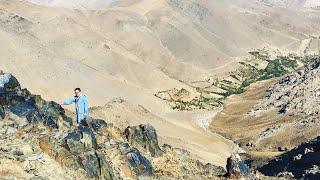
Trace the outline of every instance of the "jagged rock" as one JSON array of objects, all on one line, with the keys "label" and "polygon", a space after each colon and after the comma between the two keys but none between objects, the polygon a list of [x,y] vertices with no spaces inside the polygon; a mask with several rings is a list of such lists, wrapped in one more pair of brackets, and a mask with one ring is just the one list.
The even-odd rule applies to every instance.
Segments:
[{"label": "jagged rock", "polygon": [[41,112],[42,112],[47,116],[56,117],[60,115],[64,115],[65,111],[64,110],[60,105],[55,102],[51,101],[47,102],[42,102],[40,106],[38,105],[39,103],[37,104],[35,100],[34,99],[34,104],[37,105],[37,106]]},{"label": "jagged rock", "polygon": [[141,148],[146,150],[150,152],[151,156],[156,157],[156,156],[160,156],[162,153],[162,152],[158,144],[158,141],[156,131],[153,126],[152,126],[148,124],[146,125],[132,126],[127,127],[125,131],[124,132],[125,137],[129,143],[135,146],[140,146]]},{"label": "jagged rock", "polygon": [[86,172],[88,173],[90,177],[98,177],[100,173],[99,160],[94,151],[92,151],[85,154],[84,157],[79,157],[82,159],[82,163]]},{"label": "jagged rock", "polygon": [[152,175],[153,171],[153,168],[151,162],[139,152],[139,150],[135,148],[131,148],[128,143],[123,143],[125,144],[120,145],[119,149],[120,149],[122,156],[123,154],[123,159],[126,160],[132,172],[133,171],[136,175],[137,176],[148,176]]},{"label": "jagged rock", "polygon": [[75,131],[68,133],[69,134],[65,137],[64,142],[65,143],[64,146],[65,147],[72,153],[78,154],[83,151],[85,150],[83,145],[80,140],[81,140],[81,135],[80,131],[76,130]]},{"label": "jagged rock", "polygon": [[49,135],[45,135],[47,136],[40,137],[38,140],[40,149],[51,157],[54,158],[57,162],[71,170],[76,170],[80,169],[83,165],[79,163],[79,161],[78,157],[74,155],[67,149],[61,146],[60,145],[58,140],[53,137]]},{"label": "jagged rock", "polygon": [[5,117],[5,111],[4,107],[0,105],[0,119],[4,119]]},{"label": "jagged rock", "polygon": [[58,162],[62,165],[71,170],[73,170],[75,171],[80,169],[84,166],[80,163],[78,155],[76,156],[66,149],[59,146],[56,152],[55,156],[50,156],[53,157]]},{"label": "jagged rock", "polygon": [[38,96],[35,97],[34,103],[39,109],[41,116],[45,119],[45,123],[48,124],[53,127],[57,128],[59,127],[57,123],[58,122],[59,122],[60,127],[65,127],[69,128],[73,125],[72,120],[71,118],[66,116],[65,113],[64,109],[58,104],[52,101],[46,102],[43,100]]},{"label": "jagged rock", "polygon": [[60,146],[57,144],[57,140],[55,138],[48,135],[40,137],[38,139],[40,149],[42,149],[42,151],[46,153],[50,156],[55,156],[57,151],[57,148]]},{"label": "jagged rock", "polygon": [[93,119],[91,122],[91,127],[97,132],[99,132],[99,130],[104,129],[108,127],[108,125],[106,121],[101,119]]},{"label": "jagged rock", "polygon": [[85,151],[89,151],[93,149],[97,149],[97,144],[95,136],[91,129],[88,127],[87,127],[80,125],[79,128],[73,131],[68,133],[68,135],[64,138],[63,143],[64,147],[65,147],[73,153],[78,154]]},{"label": "jagged rock", "polygon": [[101,179],[110,180],[114,179],[114,175],[112,169],[110,165],[106,160],[104,154],[98,152],[96,153],[99,161],[100,171],[100,177]]},{"label": "jagged rock", "polygon": [[91,128],[84,126],[80,125],[79,128],[80,131],[82,135],[81,141],[84,145],[86,149],[86,150],[93,149],[97,149],[97,141],[93,132]]},{"label": "jagged rock", "polygon": [[[29,123],[33,123],[42,122],[45,126],[56,129],[60,127],[71,127],[72,123],[72,119],[66,116],[63,108],[58,104],[52,101],[48,102],[44,100],[38,95],[33,95],[26,89],[21,89],[20,85],[16,78],[10,74],[0,75],[0,85],[1,89],[0,96],[0,105],[4,106],[8,106],[8,109],[14,114],[20,117],[26,117]],[[59,121],[59,127],[57,122]]]},{"label": "jagged rock", "polygon": [[73,124],[72,119],[72,118],[65,116],[59,116],[55,119],[58,129],[62,130],[66,130],[72,127]]},{"label": "jagged rock", "polygon": [[278,148],[277,146],[277,150],[283,152],[283,151],[287,151],[287,149],[288,148],[279,146]]},{"label": "jagged rock", "polygon": [[108,148],[110,144],[109,142],[110,140],[110,135],[109,131],[111,128],[112,127],[103,120],[101,119],[93,119],[90,124],[90,125],[95,132],[97,133],[96,136],[97,147],[100,148]]},{"label": "jagged rock", "polygon": [[5,84],[4,82],[4,89],[7,90],[17,90],[21,88],[20,85],[20,84],[17,79],[13,76],[11,75],[7,75],[9,78],[9,82],[8,80]]},{"label": "jagged rock", "polygon": [[227,172],[226,171],[223,167],[219,166],[216,166],[212,164],[208,163],[204,166],[204,168],[207,174],[209,174],[213,176],[217,176],[220,177],[224,176]]},{"label": "jagged rock", "polygon": [[175,179],[215,179],[222,178],[226,173],[223,167],[218,166],[208,163],[204,163],[198,160],[189,152],[183,149],[179,148],[174,148],[167,144],[162,145],[163,155],[157,158],[155,165],[154,163],[155,174],[161,173],[161,175],[167,175]]},{"label": "jagged rock", "polygon": [[316,179],[320,177],[320,170],[316,168],[320,166],[320,137],[318,137],[313,140],[309,142],[304,143],[289,151],[275,158],[270,161],[265,165],[258,169],[262,174],[269,176],[275,176],[284,175],[292,177],[296,179]]},{"label": "jagged rock", "polygon": [[8,135],[13,134],[17,131],[17,129],[13,127],[8,126],[5,133]]},{"label": "jagged rock", "polygon": [[43,154],[42,152],[36,152],[38,153],[31,154],[25,157],[26,160],[30,161],[34,161],[38,159],[42,158]]},{"label": "jagged rock", "polygon": [[2,74],[4,75],[0,75],[0,105],[4,105],[6,106],[8,105],[17,103],[22,102],[25,100],[20,94],[21,94],[21,88],[19,83],[15,77],[10,74]]},{"label": "jagged rock", "polygon": [[249,174],[249,169],[247,165],[242,161],[240,155],[238,154],[232,154],[227,160],[227,166],[226,164],[227,173],[228,177],[232,179],[238,179],[242,177],[247,177]]},{"label": "jagged rock", "polygon": [[82,163],[86,172],[88,173],[90,177],[92,177],[109,180],[113,179],[113,174],[112,169],[108,163],[106,161],[103,154],[95,151],[89,151],[91,152],[87,152],[82,159]]}]

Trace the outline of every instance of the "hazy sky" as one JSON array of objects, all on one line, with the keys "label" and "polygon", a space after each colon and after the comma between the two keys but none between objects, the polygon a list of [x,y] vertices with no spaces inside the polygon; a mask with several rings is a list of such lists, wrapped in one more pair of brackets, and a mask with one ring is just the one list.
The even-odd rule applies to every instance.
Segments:
[{"label": "hazy sky", "polygon": [[106,7],[115,2],[122,1],[124,0],[26,0],[28,1],[36,4],[52,6],[63,7],[69,8],[84,9],[98,9]]}]

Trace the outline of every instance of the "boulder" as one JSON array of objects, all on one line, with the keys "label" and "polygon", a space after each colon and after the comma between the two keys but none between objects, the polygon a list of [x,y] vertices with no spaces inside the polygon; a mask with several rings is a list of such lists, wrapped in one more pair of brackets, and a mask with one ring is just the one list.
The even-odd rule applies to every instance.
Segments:
[{"label": "boulder", "polygon": [[93,178],[100,179],[112,180],[114,178],[113,171],[109,163],[107,162],[103,153],[96,151],[89,151],[80,156],[81,161],[83,165],[84,170],[88,173],[88,176]]},{"label": "boulder", "polygon": [[21,88],[19,83],[15,77],[10,74],[2,74],[4,75],[0,75],[0,105],[4,105],[6,106],[12,104],[18,103],[20,102],[24,102],[25,100],[23,96],[21,96]]},{"label": "boulder", "polygon": [[123,159],[127,164],[130,168],[131,171],[137,176],[149,176],[153,174],[153,168],[151,162],[144,156],[140,153],[138,149],[134,148],[131,148],[128,143],[123,143],[119,148],[123,157],[122,156]]},{"label": "boulder", "polygon": [[243,177],[247,177],[251,174],[250,173],[248,166],[241,160],[241,158],[239,154],[232,154],[227,160],[227,166],[226,164],[227,173],[228,177],[232,179],[239,179]]},{"label": "boulder", "polygon": [[108,125],[106,121],[101,119],[93,119],[90,124],[91,126],[94,130],[94,131],[98,132],[108,127]]},{"label": "boulder", "polygon": [[80,156],[81,160],[82,158],[82,163],[85,170],[88,173],[89,177],[98,177],[100,175],[100,171],[99,160],[94,151],[90,151],[90,152],[85,153],[83,157]]},{"label": "boulder", "polygon": [[[15,77],[10,74],[2,74],[0,77],[0,106],[8,106],[10,111],[16,115],[20,117],[26,117],[29,123],[38,122],[42,122],[47,127],[56,129],[60,127],[72,127],[72,119],[66,116],[63,108],[58,104],[52,101],[46,101],[42,99],[40,95],[33,95],[26,89],[21,89],[20,85],[18,81]],[[61,121],[58,127],[57,121]],[[1,115],[1,107],[0,109],[0,117]]]},{"label": "boulder", "polygon": [[20,84],[18,81],[13,75],[9,74],[5,74],[0,76],[6,76],[8,78],[7,82],[5,82],[3,86],[4,86],[4,89],[8,91],[9,89],[9,91],[12,90],[10,91],[15,90],[19,90],[21,89]]},{"label": "boulder", "polygon": [[[86,172],[89,177],[94,177],[96,178],[100,176],[101,172],[101,164],[99,159],[96,154],[95,150],[92,148],[86,149],[84,145],[81,141],[81,132],[77,129],[69,133],[66,137],[62,139],[62,142],[55,138],[50,135],[47,135],[39,138],[39,145],[41,150],[46,153],[54,159],[59,163],[70,170],[76,171],[82,169]],[[105,163],[105,170],[107,165]]]},{"label": "boulder", "polygon": [[103,153],[97,152],[96,153],[97,157],[98,157],[100,169],[100,177],[101,179],[110,180],[114,179],[114,176],[113,171],[109,163],[107,162],[105,157]]},{"label": "boulder", "polygon": [[80,153],[85,151],[89,151],[93,149],[97,149],[97,142],[94,134],[91,128],[85,126],[79,125],[78,129],[76,129],[73,131],[69,132],[67,136],[64,139],[62,143],[64,147],[68,149],[71,152],[76,154],[80,154]]},{"label": "boulder", "polygon": [[153,157],[157,157],[163,154],[158,144],[158,141],[156,131],[152,125],[148,124],[147,125],[141,124],[143,125],[135,126],[130,126],[125,129],[124,134],[125,137],[128,142],[132,145],[136,147],[137,146],[149,152],[150,152],[151,156]]},{"label": "boulder", "polygon": [[320,136],[310,141],[303,143],[289,151],[286,152],[270,160],[269,162],[258,169],[260,172],[267,176],[284,176],[282,177],[291,176],[295,179],[319,179],[320,175]]},{"label": "boulder", "polygon": [[5,117],[5,111],[4,107],[0,105],[0,119],[4,119]]},{"label": "boulder", "polygon": [[224,176],[227,172],[226,171],[223,167],[214,165],[209,163],[207,163],[204,167],[205,170],[207,174],[209,174],[213,176],[217,176],[220,177]]},{"label": "boulder", "polygon": [[82,136],[80,132],[81,131],[74,130],[76,131],[69,132],[67,136],[64,138],[63,142],[63,146],[67,149],[72,153],[75,154],[79,154],[85,150],[85,148],[83,144],[80,140],[81,140]]},{"label": "boulder", "polygon": [[82,135],[81,141],[84,145],[86,150],[95,149],[97,149],[97,141],[94,133],[91,128],[88,128],[90,127],[80,125],[79,128],[80,131]]},{"label": "boulder", "polygon": [[83,166],[81,162],[79,161],[79,157],[73,154],[69,151],[66,149],[62,147],[58,146],[56,152],[55,150],[56,154],[54,156],[50,156],[53,158],[59,163],[63,166],[71,170],[75,171],[83,168]]}]

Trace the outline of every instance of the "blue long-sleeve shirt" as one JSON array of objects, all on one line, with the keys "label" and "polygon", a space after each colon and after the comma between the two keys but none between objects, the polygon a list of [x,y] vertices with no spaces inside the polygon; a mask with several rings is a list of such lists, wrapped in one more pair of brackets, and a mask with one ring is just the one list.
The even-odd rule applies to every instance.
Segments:
[{"label": "blue long-sleeve shirt", "polygon": [[75,103],[76,108],[77,122],[78,123],[80,123],[81,120],[83,120],[88,117],[89,113],[88,108],[88,98],[84,95],[83,94],[78,97],[70,97],[64,101],[63,105],[69,105],[73,103]]}]

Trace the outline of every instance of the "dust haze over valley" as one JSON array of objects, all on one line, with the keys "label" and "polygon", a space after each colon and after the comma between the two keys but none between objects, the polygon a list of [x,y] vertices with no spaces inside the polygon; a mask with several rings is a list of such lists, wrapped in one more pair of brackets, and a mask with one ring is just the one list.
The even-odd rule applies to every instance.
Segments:
[{"label": "dust haze over valley", "polygon": [[[129,125],[150,124],[157,130],[160,144],[167,144],[187,150],[201,161],[224,167],[230,154],[244,152],[242,146],[245,142],[255,140],[257,135],[270,126],[261,125],[249,138],[241,133],[248,119],[244,115],[258,104],[259,100],[263,101],[264,91],[278,80],[273,79],[256,83],[244,93],[225,97],[220,104],[220,99],[225,90],[214,95],[213,99],[219,98],[219,106],[212,108],[205,105],[198,109],[194,107],[180,111],[173,108],[171,98],[168,104],[167,96],[172,96],[171,90],[182,89],[189,93],[187,99],[196,99],[195,96],[212,86],[212,81],[227,78],[241,67],[241,61],[257,67],[263,66],[267,61],[256,60],[257,55],[249,52],[261,51],[268,52],[268,57],[286,56],[305,57],[318,54],[320,46],[320,3],[315,0],[296,0],[292,1],[278,0],[209,0],[80,0],[0,0],[0,68],[5,72],[12,73],[19,81],[22,87],[40,95],[45,99],[60,102],[72,94],[75,87],[81,87],[89,98],[91,117],[105,119],[113,123],[123,130]],[[291,148],[315,137],[316,129],[311,132],[302,140],[282,144]],[[257,145],[257,151],[274,151],[264,147],[275,146],[276,140]],[[287,75],[296,68],[302,68],[304,61],[299,59],[298,66],[286,71]],[[271,119],[288,122],[275,113]],[[245,120],[239,124],[233,117],[240,117]],[[73,116],[73,107],[70,107],[68,113]],[[245,106],[238,102],[248,99]],[[164,95],[159,93],[169,91]],[[255,87],[259,93],[254,92]],[[181,103],[179,98],[176,102]]]}]

